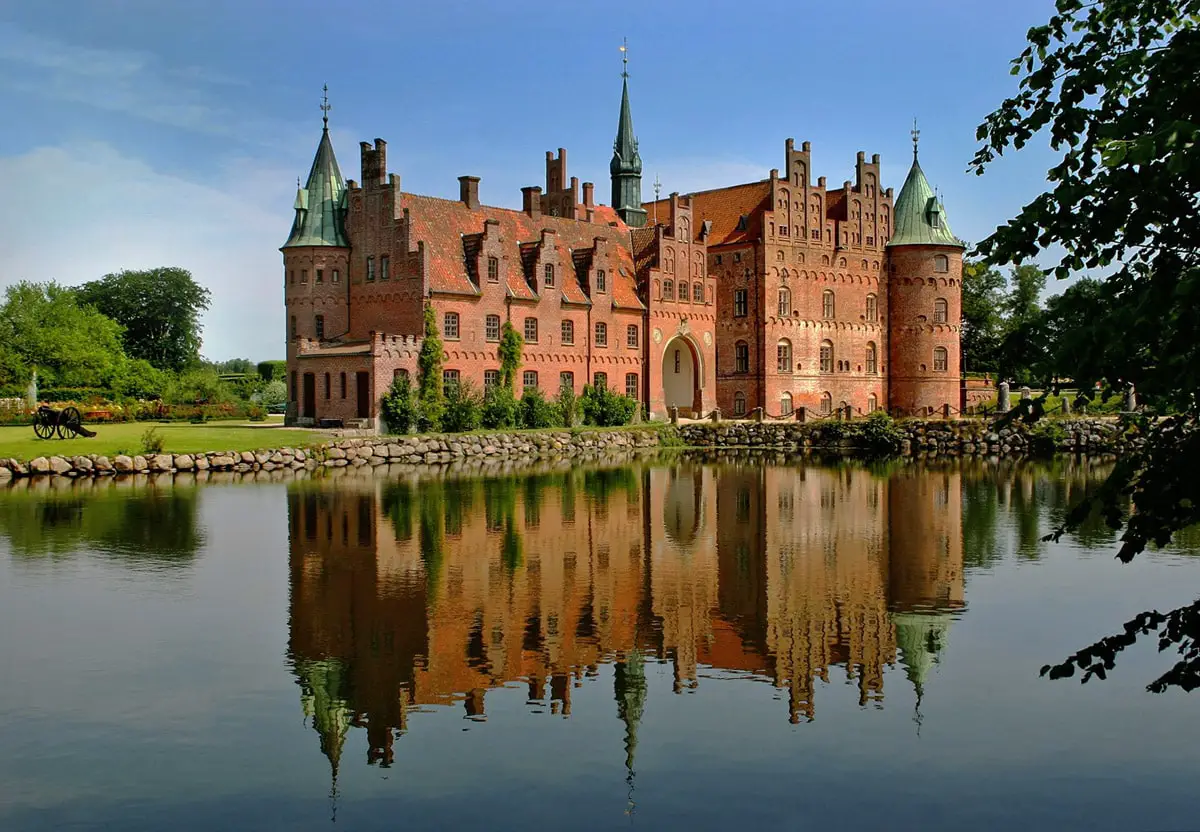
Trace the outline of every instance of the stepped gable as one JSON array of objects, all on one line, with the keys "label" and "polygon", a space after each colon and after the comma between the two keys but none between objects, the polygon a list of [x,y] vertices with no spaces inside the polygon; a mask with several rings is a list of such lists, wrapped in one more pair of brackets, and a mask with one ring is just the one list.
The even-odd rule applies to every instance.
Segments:
[{"label": "stepped gable", "polygon": [[[711,247],[736,243],[751,242],[761,238],[761,214],[770,208],[770,179],[756,182],[689,194],[692,201],[692,212],[697,229],[705,220],[713,223],[706,243]],[[670,199],[664,199],[644,205],[649,217],[653,218],[657,206],[659,224],[667,225],[670,219]],[[744,228],[741,221],[744,215],[747,219]]]},{"label": "stepped gable", "polygon": [[573,250],[593,248],[597,236],[606,239],[612,267],[609,282],[609,290],[615,307],[644,309],[637,293],[634,263],[630,249],[629,230],[610,206],[595,206],[592,222],[542,215],[536,219],[521,211],[490,206],[473,209],[457,200],[402,193],[401,208],[409,212],[410,239],[424,243],[431,292],[477,296],[481,291],[470,281],[464,260],[464,238],[482,233],[486,219],[494,221],[503,244],[506,287],[511,297],[533,301],[540,299],[526,280],[521,245],[541,242],[543,229],[552,230],[560,265],[557,283],[565,302],[580,304],[591,303],[571,268]]}]

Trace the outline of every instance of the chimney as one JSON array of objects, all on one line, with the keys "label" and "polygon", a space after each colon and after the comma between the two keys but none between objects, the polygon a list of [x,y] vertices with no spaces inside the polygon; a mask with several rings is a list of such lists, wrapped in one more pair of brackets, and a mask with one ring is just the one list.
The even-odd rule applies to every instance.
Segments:
[{"label": "chimney", "polygon": [[523,202],[523,212],[527,213],[531,218],[538,219],[541,217],[541,200],[542,188],[539,186],[528,186],[522,188]]},{"label": "chimney", "polygon": [[590,208],[594,207],[594,183],[588,182],[584,182],[582,186],[583,200],[584,207]]},{"label": "chimney", "polygon": [[468,208],[473,210],[479,208],[478,186],[480,181],[480,177],[465,175],[457,178],[460,184],[460,199]]}]

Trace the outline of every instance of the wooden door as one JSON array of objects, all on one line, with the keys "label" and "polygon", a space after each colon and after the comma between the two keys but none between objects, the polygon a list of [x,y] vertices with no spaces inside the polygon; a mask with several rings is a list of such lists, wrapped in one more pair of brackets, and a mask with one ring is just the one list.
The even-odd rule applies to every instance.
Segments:
[{"label": "wooden door", "polygon": [[357,417],[361,419],[365,419],[370,417],[370,376],[368,372],[360,371],[356,373],[357,396]]}]

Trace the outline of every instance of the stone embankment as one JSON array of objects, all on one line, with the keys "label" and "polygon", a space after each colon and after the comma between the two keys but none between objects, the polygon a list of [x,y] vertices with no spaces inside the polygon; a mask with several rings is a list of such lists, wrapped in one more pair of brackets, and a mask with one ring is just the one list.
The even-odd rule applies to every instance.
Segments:
[{"label": "stone embankment", "polygon": [[28,462],[0,458],[0,481],[26,476],[55,475],[72,478],[134,474],[156,474],[219,471],[242,473],[392,465],[443,465],[457,461],[487,463],[503,461],[563,458],[573,460],[607,453],[659,447],[660,441],[658,428],[635,428],[623,430],[598,430],[439,435],[423,436],[348,438],[310,449],[288,448],[249,452],[221,451],[191,454],[160,454],[104,456],[92,455],[39,457]]},{"label": "stone embankment", "polygon": [[841,422],[744,422],[694,423],[680,426],[678,430],[685,445],[696,447],[756,447],[795,450],[820,450],[851,453],[857,450],[879,449],[879,444],[892,442],[901,456],[944,455],[1024,456],[1036,453],[1120,454],[1137,447],[1141,439],[1124,433],[1116,421],[1093,419],[1043,420],[1033,425],[1018,423],[996,430],[988,423],[980,420],[902,420],[891,423],[888,436],[872,435],[869,421]]}]

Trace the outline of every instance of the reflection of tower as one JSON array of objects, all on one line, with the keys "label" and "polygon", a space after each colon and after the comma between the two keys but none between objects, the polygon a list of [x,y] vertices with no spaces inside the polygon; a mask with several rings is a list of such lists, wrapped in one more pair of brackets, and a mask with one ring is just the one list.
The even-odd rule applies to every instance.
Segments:
[{"label": "reflection of tower", "polygon": [[635,772],[634,762],[637,745],[637,731],[643,714],[647,691],[647,682],[645,676],[644,661],[639,651],[635,648],[626,655],[624,660],[617,663],[614,669],[614,690],[618,708],[618,716],[625,724],[625,736],[624,743],[626,754],[627,783],[629,787],[628,813],[632,814],[635,804],[633,797]]},{"label": "reflection of tower", "polygon": [[943,649],[954,614],[963,608],[962,488],[960,471],[905,471],[895,474],[889,484],[889,597],[901,662],[917,696],[917,720],[928,674]]},{"label": "reflection of tower", "polygon": [[305,717],[312,719],[312,725],[319,735],[321,751],[331,763],[331,799],[335,799],[341,753],[352,716],[347,703],[346,682],[343,667],[336,659],[298,662],[295,668],[302,690],[302,709]]}]

